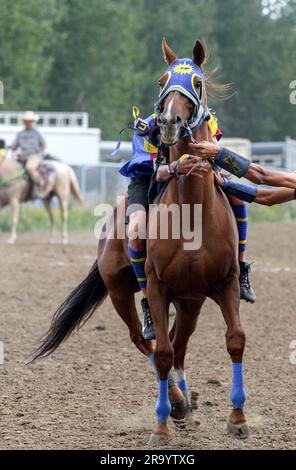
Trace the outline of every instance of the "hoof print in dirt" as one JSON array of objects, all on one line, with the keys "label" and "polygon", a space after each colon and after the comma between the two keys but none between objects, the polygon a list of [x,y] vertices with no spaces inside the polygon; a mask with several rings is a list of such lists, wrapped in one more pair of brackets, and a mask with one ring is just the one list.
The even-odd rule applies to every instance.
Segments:
[{"label": "hoof print in dirt", "polygon": [[232,435],[240,439],[245,439],[249,437],[249,427],[247,423],[238,424],[234,424],[228,421],[227,424],[227,433]]}]

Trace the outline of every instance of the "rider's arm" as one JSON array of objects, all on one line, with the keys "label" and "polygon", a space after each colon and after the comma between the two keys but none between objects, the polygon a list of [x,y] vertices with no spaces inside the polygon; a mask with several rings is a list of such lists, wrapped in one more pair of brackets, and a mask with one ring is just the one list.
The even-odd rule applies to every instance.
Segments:
[{"label": "rider's arm", "polygon": [[190,144],[193,151],[201,158],[214,158],[214,163],[218,166],[239,177],[245,176],[244,177],[257,184],[262,184],[281,187],[285,187],[295,189],[296,187],[296,173],[291,174],[283,172],[266,169],[259,165],[251,162],[247,159],[226,148],[222,147],[217,143],[203,141],[197,144]]},{"label": "rider's arm", "polygon": [[256,197],[254,201],[255,202],[262,205],[271,206],[278,204],[284,203],[295,199],[296,197],[295,189],[282,188],[276,189],[262,189],[258,188]]},{"label": "rider's arm", "polygon": [[18,149],[19,145],[19,143],[18,134],[15,139],[12,143],[8,148],[14,151]]},{"label": "rider's arm", "polygon": [[296,199],[296,190],[294,189],[283,188],[277,189],[263,189],[252,186],[234,182],[230,181],[223,177],[217,173],[215,175],[215,180],[218,185],[222,186],[226,193],[236,197],[247,202],[255,202],[262,205],[270,206],[287,202]]},{"label": "rider's arm", "polygon": [[39,132],[39,145],[38,149],[40,153],[44,152],[45,148],[46,148],[46,144],[45,140],[41,134]]},{"label": "rider's arm", "polygon": [[253,182],[257,184],[261,184],[273,186],[290,188],[295,189],[296,187],[296,173],[287,173],[273,170],[269,170],[257,164],[252,163],[249,168],[247,173],[245,175],[246,178]]}]

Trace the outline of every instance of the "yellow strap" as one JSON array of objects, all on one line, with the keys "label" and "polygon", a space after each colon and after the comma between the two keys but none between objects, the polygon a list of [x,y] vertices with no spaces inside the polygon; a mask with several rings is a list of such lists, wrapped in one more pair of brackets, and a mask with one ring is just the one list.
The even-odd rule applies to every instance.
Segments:
[{"label": "yellow strap", "polygon": [[147,280],[145,276],[144,278],[137,278],[138,282],[143,282]]},{"label": "yellow strap", "polygon": [[241,240],[240,239],[239,244],[247,244],[247,240]]},{"label": "yellow strap", "polygon": [[184,161],[190,157],[190,155],[188,154],[183,154],[178,160],[178,162],[182,163]]},{"label": "yellow strap", "polygon": [[208,125],[211,131],[211,135],[214,136],[216,133],[218,129],[218,124],[212,113],[210,113],[210,119],[208,121]]},{"label": "yellow strap", "polygon": [[134,121],[135,125],[140,114],[140,110],[139,107],[135,106],[134,107],[133,105],[132,110]]},{"label": "yellow strap", "polygon": [[248,217],[244,218],[236,218],[236,221],[239,222],[247,222],[248,221]]},{"label": "yellow strap", "polygon": [[131,258],[131,261],[137,263],[138,262],[142,262],[146,260],[146,257],[142,257],[144,258],[137,258],[139,259],[133,258]]}]

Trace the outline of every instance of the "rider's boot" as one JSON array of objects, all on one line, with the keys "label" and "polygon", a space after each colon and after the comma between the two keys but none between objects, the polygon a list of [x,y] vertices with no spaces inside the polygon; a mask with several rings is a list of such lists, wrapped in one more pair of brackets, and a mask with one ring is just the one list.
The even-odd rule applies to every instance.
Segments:
[{"label": "rider's boot", "polygon": [[148,299],[144,297],[141,301],[141,305],[143,313],[143,321],[142,334],[145,340],[151,340],[155,339],[155,332],[151,314],[149,306]]},{"label": "rider's boot", "polygon": [[142,290],[144,297],[141,302],[143,313],[143,323],[142,334],[145,340],[151,340],[155,338],[155,334],[151,315],[148,300],[145,296],[146,294],[147,281],[145,271],[146,254],[146,250],[139,251],[135,251],[128,242],[128,250],[132,266],[136,275],[139,286]]},{"label": "rider's boot", "polygon": [[248,302],[254,303],[256,300],[256,296],[250,284],[249,276],[250,270],[251,272],[250,264],[246,262],[242,261],[239,262],[240,266],[240,275],[239,279],[240,281],[240,298],[245,300]]}]

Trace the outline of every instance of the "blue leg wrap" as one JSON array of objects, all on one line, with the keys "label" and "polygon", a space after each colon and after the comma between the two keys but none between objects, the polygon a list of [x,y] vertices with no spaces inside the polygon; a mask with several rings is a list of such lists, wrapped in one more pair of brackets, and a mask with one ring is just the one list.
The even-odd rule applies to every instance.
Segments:
[{"label": "blue leg wrap", "polygon": [[188,384],[186,379],[185,379],[178,381],[178,386],[179,388],[182,392],[186,400],[188,405],[191,405],[190,400],[188,388]]},{"label": "blue leg wrap", "polygon": [[171,410],[171,405],[168,396],[168,380],[160,380],[158,381],[159,387],[159,391],[158,398],[155,409],[159,423],[166,423],[170,414]]},{"label": "blue leg wrap", "polygon": [[243,380],[243,364],[241,363],[234,363],[232,364],[233,370],[233,383],[230,397],[232,402],[233,408],[236,409],[243,409],[243,407],[247,397],[246,394],[244,387]]},{"label": "blue leg wrap", "polygon": [[145,271],[146,251],[145,250],[140,252],[134,251],[128,242],[128,250],[131,262],[132,265],[138,281],[139,285],[141,289],[145,289],[147,285],[147,283]]},{"label": "blue leg wrap", "polygon": [[236,218],[239,236],[239,251],[243,253],[246,249],[247,245],[248,220],[248,214],[247,205],[243,204],[241,205],[233,205],[232,208]]}]

